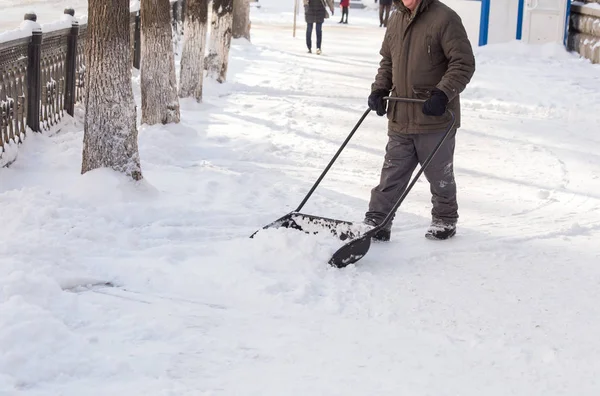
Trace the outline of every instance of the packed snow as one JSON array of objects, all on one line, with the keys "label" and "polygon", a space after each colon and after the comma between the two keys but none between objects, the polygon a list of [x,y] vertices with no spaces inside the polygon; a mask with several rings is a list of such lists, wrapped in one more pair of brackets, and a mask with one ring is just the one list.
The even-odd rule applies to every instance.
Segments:
[{"label": "packed snow", "polygon": [[[265,230],[250,238],[256,230],[296,208],[364,111],[383,35],[374,9],[350,10],[349,25],[337,25],[339,11],[324,24],[323,55],[306,54],[301,14],[295,39],[292,35],[292,12],[278,0],[260,0],[261,8],[252,8],[252,42],[234,40],[227,83],[206,81],[203,104],[182,100],[181,124],[138,128],[144,180],[137,184],[104,168],[80,176],[83,128],[81,109],[49,133],[28,135],[11,167],[0,169],[0,395],[54,396],[59,395],[429,395],[518,396],[597,395],[600,391],[600,248],[600,135],[600,67],[555,45],[533,46],[517,42],[476,48],[477,71],[463,95],[463,126],[458,133],[455,165],[461,218],[456,238],[439,243],[423,238],[431,217],[428,182],[420,179],[398,213],[389,244],[375,244],[360,262],[340,270],[326,264],[341,242],[331,236],[281,229]],[[302,212],[360,222],[367,208],[370,189],[377,183],[386,143],[386,120],[371,113]],[[138,109],[140,104],[139,72],[132,73]],[[23,10],[42,2],[21,2]]]}]

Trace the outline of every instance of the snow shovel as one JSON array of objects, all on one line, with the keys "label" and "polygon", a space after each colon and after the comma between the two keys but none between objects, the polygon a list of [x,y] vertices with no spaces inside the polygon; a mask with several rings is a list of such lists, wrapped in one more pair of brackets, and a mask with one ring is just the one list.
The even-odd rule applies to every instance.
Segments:
[{"label": "snow shovel", "polygon": [[[370,247],[371,237],[387,225],[412,188],[438,151],[455,125],[455,115],[451,110],[447,110],[451,117],[451,121],[446,131],[432,152],[426,159],[419,170],[402,195],[395,204],[382,223],[362,233],[360,228],[364,230],[366,226],[359,227],[351,222],[300,213],[301,210],[359,127],[372,109],[367,109],[329,163],[296,210],[263,227],[262,229],[275,228],[290,228],[314,234],[325,229],[343,241],[351,240],[334,253],[328,263],[340,269],[356,262],[366,255]],[[393,97],[385,97],[384,100],[409,103],[417,103],[422,104],[426,100],[420,99]],[[254,236],[258,231],[250,236],[250,239]]]}]

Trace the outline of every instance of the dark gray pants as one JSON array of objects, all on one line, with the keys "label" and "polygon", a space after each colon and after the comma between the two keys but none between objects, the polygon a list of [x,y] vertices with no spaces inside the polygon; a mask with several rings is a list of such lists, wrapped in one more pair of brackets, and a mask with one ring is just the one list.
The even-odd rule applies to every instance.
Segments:
[{"label": "dark gray pants", "polygon": [[[396,134],[390,135],[386,148],[386,152],[379,185],[372,189],[368,212],[365,216],[380,222],[385,218],[408,185],[412,174],[418,164],[422,164],[442,138],[443,133],[423,133],[402,135]],[[456,187],[453,169],[453,162],[456,130],[453,130],[423,173],[430,184],[430,189],[432,196],[432,219],[437,219],[456,224],[458,217],[458,208],[456,196]]]}]

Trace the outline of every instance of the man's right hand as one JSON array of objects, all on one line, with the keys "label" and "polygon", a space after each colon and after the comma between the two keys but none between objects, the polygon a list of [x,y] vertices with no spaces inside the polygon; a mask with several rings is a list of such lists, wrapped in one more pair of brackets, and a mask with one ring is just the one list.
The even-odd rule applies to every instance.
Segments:
[{"label": "man's right hand", "polygon": [[384,97],[388,96],[389,92],[385,90],[374,90],[370,95],[368,99],[368,105],[370,109],[376,112],[378,116],[384,116],[387,112],[387,106],[386,101],[383,100]]}]

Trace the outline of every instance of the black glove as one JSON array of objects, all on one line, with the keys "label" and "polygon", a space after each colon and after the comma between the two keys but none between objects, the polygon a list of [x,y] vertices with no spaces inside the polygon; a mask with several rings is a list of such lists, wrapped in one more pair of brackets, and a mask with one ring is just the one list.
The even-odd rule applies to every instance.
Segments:
[{"label": "black glove", "polygon": [[374,90],[370,95],[368,99],[368,105],[371,110],[376,111],[377,115],[384,116],[387,112],[387,103],[382,99],[388,95],[389,91],[385,90]]},{"label": "black glove", "polygon": [[424,114],[432,116],[440,116],[445,113],[448,102],[448,98],[445,93],[437,88],[434,88],[431,93],[431,97],[423,104],[423,108],[422,110]]}]

